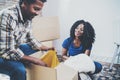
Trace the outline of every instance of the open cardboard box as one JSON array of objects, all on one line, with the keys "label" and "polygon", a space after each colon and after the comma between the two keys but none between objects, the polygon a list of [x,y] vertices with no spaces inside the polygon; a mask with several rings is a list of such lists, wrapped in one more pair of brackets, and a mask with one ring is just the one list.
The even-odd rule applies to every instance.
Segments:
[{"label": "open cardboard box", "polygon": [[[27,67],[27,80],[78,80],[78,72],[66,66],[62,63],[60,63],[55,69],[41,66],[33,65],[32,65],[29,67]],[[60,38],[59,20],[57,16],[48,17],[44,17],[36,16],[33,20],[32,27],[33,25],[33,34],[37,40],[39,40],[43,42],[43,44],[44,42],[46,46],[53,46],[52,42],[50,42],[56,39]],[[40,58],[40,56],[45,52],[40,52],[40,51],[32,55],[30,55],[38,58]]]},{"label": "open cardboard box", "polygon": [[30,78],[30,80],[78,80],[78,72],[67,66],[62,63],[60,63],[55,69],[41,66],[33,65],[27,69],[30,70],[27,72],[31,73]]}]

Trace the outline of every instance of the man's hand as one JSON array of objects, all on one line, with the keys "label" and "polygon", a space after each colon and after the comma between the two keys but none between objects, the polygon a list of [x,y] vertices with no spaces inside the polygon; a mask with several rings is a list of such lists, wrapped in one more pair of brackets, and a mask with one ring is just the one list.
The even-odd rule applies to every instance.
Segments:
[{"label": "man's hand", "polygon": [[40,60],[40,59],[30,56],[28,56],[24,55],[21,59],[23,61],[27,61],[34,64],[42,66],[46,66],[47,68],[47,64]]},{"label": "man's hand", "polygon": [[54,47],[50,47],[50,48],[47,49],[49,50],[55,50],[55,48]]},{"label": "man's hand", "polygon": [[34,64],[42,66],[46,66],[47,68],[47,64],[42,61],[39,59],[34,59]]},{"label": "man's hand", "polygon": [[56,49],[53,47],[48,47],[43,45],[38,49],[42,51],[54,50]]}]

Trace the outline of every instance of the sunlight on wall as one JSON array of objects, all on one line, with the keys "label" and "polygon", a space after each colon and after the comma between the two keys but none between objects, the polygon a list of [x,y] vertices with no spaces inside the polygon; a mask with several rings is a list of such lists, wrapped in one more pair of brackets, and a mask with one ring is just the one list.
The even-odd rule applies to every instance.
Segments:
[{"label": "sunlight on wall", "polygon": [[48,4],[46,8],[45,7],[45,11],[44,15],[51,16],[51,15],[55,15],[59,16],[60,22],[60,36],[61,36],[59,40],[55,40],[54,43],[54,44],[56,48],[59,53],[60,54],[61,54],[61,50],[62,48],[61,43],[62,45],[63,40],[69,36],[70,29],[72,25],[75,21],[79,19],[83,19],[90,22],[93,26],[95,30],[96,34],[96,40],[93,46],[92,53],[92,54],[100,56],[109,56],[109,57],[113,56],[114,48],[115,47],[114,43],[115,41],[120,42],[120,35],[119,37],[120,31],[120,0],[51,0],[46,4]]},{"label": "sunlight on wall", "polygon": [[[83,19],[88,21],[92,24],[95,29],[96,35],[96,39],[92,52],[92,54],[103,56],[112,56],[114,51],[114,43],[117,38],[115,39],[114,35],[115,36],[117,36],[118,33],[116,33],[117,28],[116,27],[116,23],[119,22],[120,22],[120,20],[118,21],[115,19],[119,17],[120,18],[119,14],[120,14],[119,4],[120,2],[119,0],[98,0],[100,1],[92,0],[65,0],[61,0],[60,3],[59,14],[61,26],[61,36],[60,40],[56,41],[56,45],[55,45],[60,52],[62,41],[69,36],[69,32],[70,28],[75,21],[79,19]],[[120,32],[120,31],[117,31],[118,32]]]}]

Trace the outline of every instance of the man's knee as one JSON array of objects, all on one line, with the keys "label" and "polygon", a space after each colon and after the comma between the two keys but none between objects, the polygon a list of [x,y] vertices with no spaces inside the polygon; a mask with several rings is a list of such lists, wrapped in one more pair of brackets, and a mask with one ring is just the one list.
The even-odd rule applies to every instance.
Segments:
[{"label": "man's knee", "polygon": [[15,73],[22,74],[26,75],[24,74],[26,74],[26,70],[25,67],[18,67],[15,69]]}]

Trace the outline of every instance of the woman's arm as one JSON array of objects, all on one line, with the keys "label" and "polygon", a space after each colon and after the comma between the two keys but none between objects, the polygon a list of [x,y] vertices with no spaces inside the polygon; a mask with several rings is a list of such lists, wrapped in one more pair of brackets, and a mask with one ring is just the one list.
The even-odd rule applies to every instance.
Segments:
[{"label": "woman's arm", "polygon": [[90,56],[91,50],[85,50],[85,54],[89,56]]},{"label": "woman's arm", "polygon": [[62,54],[63,60],[65,60],[69,58],[67,55],[67,52],[68,50],[64,48],[62,48]]}]

